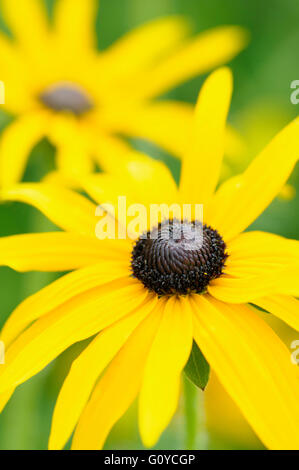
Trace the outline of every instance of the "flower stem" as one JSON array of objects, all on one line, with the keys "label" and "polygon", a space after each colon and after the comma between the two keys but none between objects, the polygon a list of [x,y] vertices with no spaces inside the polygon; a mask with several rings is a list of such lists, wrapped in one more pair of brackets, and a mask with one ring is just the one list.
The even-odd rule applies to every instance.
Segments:
[{"label": "flower stem", "polygon": [[184,376],[184,398],[185,420],[186,431],[185,442],[185,446],[187,450],[196,450],[197,432],[197,428],[199,423],[198,402],[198,392],[196,388],[188,378]]}]

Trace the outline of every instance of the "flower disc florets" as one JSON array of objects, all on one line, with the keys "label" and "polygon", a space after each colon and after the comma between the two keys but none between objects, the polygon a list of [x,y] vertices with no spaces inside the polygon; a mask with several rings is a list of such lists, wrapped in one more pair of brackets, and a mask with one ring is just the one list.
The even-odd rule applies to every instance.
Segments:
[{"label": "flower disc florets", "polygon": [[61,82],[49,88],[42,93],[39,97],[42,103],[47,107],[55,111],[65,111],[70,112],[78,116],[90,111],[93,107],[92,101],[88,95],[84,90],[77,86],[73,84],[65,82]]},{"label": "flower disc florets", "polygon": [[160,295],[199,293],[203,293],[211,280],[219,277],[222,273],[227,255],[225,251],[226,246],[218,232],[210,227],[199,222],[191,222],[175,220],[161,222],[158,227],[142,235],[136,242],[132,252],[131,265],[134,277],[138,279],[150,290]]}]

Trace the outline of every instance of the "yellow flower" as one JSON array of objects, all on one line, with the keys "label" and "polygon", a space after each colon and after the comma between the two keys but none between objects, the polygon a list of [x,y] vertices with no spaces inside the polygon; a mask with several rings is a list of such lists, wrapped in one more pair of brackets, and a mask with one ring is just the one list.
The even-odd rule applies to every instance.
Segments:
[{"label": "yellow flower", "polygon": [[[119,165],[120,156],[128,152],[128,147],[118,134],[139,135],[150,138],[163,145],[166,132],[174,134],[171,143],[175,138],[175,128],[186,127],[193,108],[187,105],[166,101],[156,108],[151,99],[184,81],[231,59],[245,46],[247,34],[242,28],[231,26],[219,27],[203,33],[192,39],[186,39],[188,26],[180,17],[171,17],[155,20],[129,33],[101,53],[97,52],[93,24],[97,2],[93,0],[58,0],[55,8],[54,23],[50,28],[42,0],[2,0],[3,13],[14,35],[14,42],[1,33],[0,40],[1,79],[6,83],[6,110],[18,117],[4,132],[0,150],[1,160],[0,177],[3,185],[13,184],[21,179],[30,152],[37,142],[46,136],[57,148],[56,164],[59,170],[67,176],[87,174],[96,163],[106,170]],[[163,112],[163,132],[157,125],[157,114]]]},{"label": "yellow flower", "polygon": [[[216,189],[224,149],[225,127],[232,89],[232,78],[229,69],[216,70],[207,80],[200,93],[195,115],[193,137],[189,142],[189,150],[183,161],[179,189],[175,184],[167,168],[160,162],[147,158],[132,160],[121,176],[98,174],[83,181],[86,192],[99,204],[108,201],[116,203],[118,195],[126,195],[128,202],[142,203],[149,210],[152,203],[204,203],[203,245],[188,251],[185,238],[165,240],[161,226],[153,228],[160,238],[139,237],[134,246],[128,238],[99,240],[95,236],[95,204],[85,197],[71,190],[41,183],[17,185],[2,192],[6,200],[27,202],[37,208],[65,232],[19,235],[0,239],[0,263],[18,270],[72,271],[19,305],[4,327],[1,338],[6,346],[6,364],[0,368],[0,394],[3,407],[15,388],[38,372],[73,343],[97,335],[74,362],[61,390],[55,409],[49,447],[62,449],[76,426],[72,445],[73,449],[97,449],[102,447],[109,431],[139,394],[139,428],[145,446],[153,446],[171,419],[177,407],[181,373],[188,359],[194,339],[221,382],[265,445],[274,449],[297,449],[299,445],[298,368],[291,363],[290,353],[276,334],[256,313],[252,304],[267,310],[299,331],[298,300],[299,245],[297,241],[262,232],[243,232],[268,205],[288,178],[298,158],[298,119],[289,123],[256,158],[241,176],[232,178]],[[172,219],[171,226],[186,229],[199,225]]]}]

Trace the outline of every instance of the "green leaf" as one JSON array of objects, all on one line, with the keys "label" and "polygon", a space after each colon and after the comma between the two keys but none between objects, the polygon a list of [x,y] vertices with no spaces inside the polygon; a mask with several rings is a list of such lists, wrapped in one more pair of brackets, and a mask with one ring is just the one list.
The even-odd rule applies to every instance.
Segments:
[{"label": "green leaf", "polygon": [[193,345],[191,353],[187,363],[184,370],[185,373],[191,382],[201,389],[204,390],[208,382],[210,373],[210,367],[208,363],[196,343],[193,340]]}]

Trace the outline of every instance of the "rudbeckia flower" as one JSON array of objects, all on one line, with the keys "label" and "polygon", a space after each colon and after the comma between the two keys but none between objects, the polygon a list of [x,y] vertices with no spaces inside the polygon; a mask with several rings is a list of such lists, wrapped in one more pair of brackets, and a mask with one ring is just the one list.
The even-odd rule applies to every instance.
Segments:
[{"label": "rudbeckia flower", "polygon": [[[127,201],[141,204],[149,210],[153,203],[204,203],[204,221],[165,219],[151,229],[157,236],[140,232],[134,242],[128,238],[99,240],[95,235],[95,203],[72,190],[43,183],[22,184],[3,191],[3,199],[31,203],[64,231],[60,232],[18,235],[0,239],[0,262],[17,270],[71,271],[20,304],[4,326],[1,337],[6,346],[6,364],[0,367],[0,394],[3,407],[17,386],[36,374],[73,343],[96,335],[74,362],[60,392],[55,408],[49,445],[51,449],[62,449],[74,430],[72,449],[100,449],[111,429],[138,395],[140,433],[145,446],[154,446],[175,412],[179,397],[180,377],[195,341],[220,381],[264,444],[271,449],[295,449],[299,447],[298,367],[291,363],[290,352],[270,327],[256,315],[255,306],[267,310],[299,331],[298,297],[299,242],[268,233],[244,231],[266,208],[289,177],[299,155],[298,137],[299,119],[293,121],[277,135],[240,176],[232,178],[217,188],[224,148],[225,126],[232,90],[232,78],[229,69],[223,67],[209,76],[200,93],[187,153],[183,161],[179,188],[165,165],[147,158],[132,160],[121,177],[104,174],[87,177],[83,182],[86,191],[97,204],[116,203],[119,195],[126,195]],[[202,245],[191,239],[189,251],[183,229],[202,230]],[[169,222],[170,239],[164,236],[164,225]],[[171,235],[175,231],[180,235],[175,239]],[[120,225],[121,211],[116,214]]]},{"label": "rudbeckia flower", "polygon": [[[173,128],[186,127],[190,116],[190,106],[168,101],[156,107],[152,99],[190,78],[228,61],[245,46],[247,33],[241,28],[230,26],[218,27],[191,39],[187,39],[188,29],[186,22],[181,17],[169,17],[155,20],[132,31],[102,52],[97,51],[93,23],[95,19],[97,2],[93,0],[58,0],[55,5],[53,24],[50,26],[42,0],[2,0],[3,14],[14,36],[14,41],[0,34],[0,51],[1,79],[6,84],[5,109],[17,118],[4,131],[0,151],[1,158],[0,177],[2,184],[10,185],[21,179],[32,148],[43,138],[47,136],[57,149],[56,164],[62,175],[70,177],[89,173],[96,164],[105,170],[119,166],[120,154],[124,159],[129,147],[118,134],[142,136],[162,145],[173,140],[166,139],[166,133],[179,135]],[[157,115],[163,112],[163,129],[157,128]]]}]

